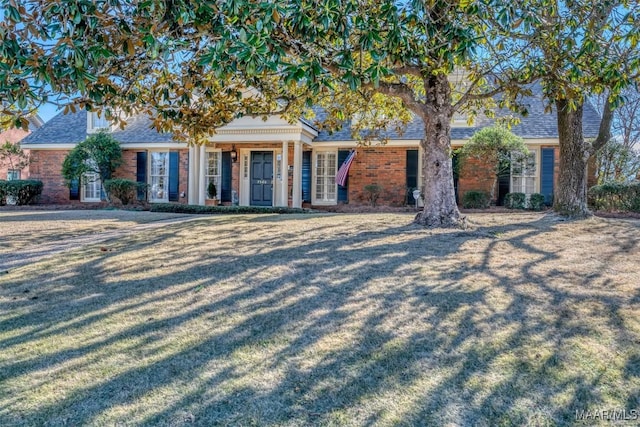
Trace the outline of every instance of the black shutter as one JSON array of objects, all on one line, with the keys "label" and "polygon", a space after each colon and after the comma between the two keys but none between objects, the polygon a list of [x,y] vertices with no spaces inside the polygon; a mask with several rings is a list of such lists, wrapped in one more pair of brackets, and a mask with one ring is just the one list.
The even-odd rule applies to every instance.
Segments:
[{"label": "black shutter", "polygon": [[136,171],[136,180],[140,185],[138,186],[137,195],[138,200],[146,200],[146,193],[145,186],[147,183],[147,151],[137,152]]},{"label": "black shutter", "polygon": [[406,175],[407,199],[407,204],[414,204],[415,200],[412,191],[419,188],[418,181],[418,150],[406,150]]},{"label": "black shutter", "polygon": [[550,206],[553,202],[554,184],[554,174],[555,152],[554,148],[541,148],[541,155],[542,159],[541,164],[541,192],[545,198],[545,203]]},{"label": "black shutter", "polygon": [[311,157],[312,151],[303,151],[302,170],[302,201],[304,202],[311,203]]},{"label": "black shutter", "polygon": [[[349,181],[348,176],[345,182],[345,186],[338,185],[337,198],[338,202],[342,202],[347,203],[348,201],[348,189]],[[340,168],[348,156],[350,152],[349,150],[338,150],[338,169]]]},{"label": "black shutter", "polygon": [[74,179],[70,181],[69,191],[70,189],[69,198],[71,200],[80,200],[80,183],[78,179]]},{"label": "black shutter", "polygon": [[221,202],[232,202],[232,191],[231,187],[232,183],[232,168],[231,153],[227,151],[222,153],[221,164],[221,184],[222,188],[219,195]]},{"label": "black shutter", "polygon": [[179,200],[179,152],[169,152],[169,189],[168,187],[169,194],[168,200],[175,202]]}]

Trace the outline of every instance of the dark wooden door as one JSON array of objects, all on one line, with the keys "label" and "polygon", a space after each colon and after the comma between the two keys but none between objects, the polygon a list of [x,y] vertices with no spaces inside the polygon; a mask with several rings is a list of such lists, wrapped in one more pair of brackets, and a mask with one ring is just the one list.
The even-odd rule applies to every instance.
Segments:
[{"label": "dark wooden door", "polygon": [[273,190],[273,152],[251,152],[251,197],[250,204],[253,206],[272,206]]}]

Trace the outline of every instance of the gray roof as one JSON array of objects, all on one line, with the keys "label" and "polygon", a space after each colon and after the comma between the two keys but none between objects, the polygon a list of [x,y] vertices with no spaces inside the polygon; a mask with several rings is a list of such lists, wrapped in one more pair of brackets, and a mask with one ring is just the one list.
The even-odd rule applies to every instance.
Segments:
[{"label": "gray roof", "polygon": [[[83,111],[67,115],[60,113],[24,139],[21,144],[50,144],[77,143],[86,139],[87,133],[87,112]],[[521,118],[521,123],[511,128],[514,133],[524,138],[531,139],[558,138],[557,121],[555,112],[545,113],[542,97],[538,95],[525,98],[522,102],[528,108],[528,116]],[[120,143],[165,143],[173,141],[171,133],[160,133],[151,127],[151,120],[145,115],[140,115],[130,119],[124,130],[117,129],[111,133]],[[589,138],[597,137],[600,120],[600,116],[589,102],[584,104],[583,125],[584,137]],[[388,139],[419,140],[424,137],[424,129],[423,122],[418,116],[413,121],[407,125],[404,133],[400,134],[394,130],[387,132]],[[455,140],[470,138],[478,130],[491,124],[493,120],[484,118],[479,120],[474,127],[453,127],[451,131],[451,138]],[[350,125],[346,123],[341,129],[330,133],[326,130],[321,130],[318,136],[314,141],[347,141],[352,140]],[[315,108],[316,117],[315,121],[322,122],[327,114],[319,108]],[[532,89],[539,95],[539,86],[535,85]],[[302,120],[313,127],[310,121]]]},{"label": "gray roof", "polygon": [[[67,114],[60,113],[47,122],[41,127],[22,140],[22,144],[55,144],[78,143],[86,139],[87,135],[87,112],[83,110],[75,113]],[[117,129],[110,133],[115,139],[122,143],[164,143],[173,141],[171,133],[161,133],[151,128],[151,120],[145,115],[139,115],[128,120],[125,130]]]},{"label": "gray roof", "polygon": [[[558,138],[557,117],[555,111],[545,114],[545,106],[541,94],[540,87],[536,85],[532,89],[537,95],[526,97],[520,102],[527,107],[528,115],[522,118],[519,124],[511,128],[512,132],[523,138],[530,139],[548,139]],[[590,102],[585,102],[583,113],[583,130],[585,138],[593,138],[597,136],[600,122],[600,116]],[[415,140],[424,138],[424,125],[421,118],[416,117],[406,127],[402,135],[391,129],[386,135],[390,139]],[[490,126],[494,121],[493,119],[479,118],[473,127],[451,127],[451,140],[467,139],[483,127]],[[342,128],[331,133],[323,129],[314,141],[347,141],[353,139],[348,121]],[[326,113],[320,109],[314,109],[317,121],[321,122],[326,118]],[[505,110],[496,115],[503,116],[511,113]]]}]

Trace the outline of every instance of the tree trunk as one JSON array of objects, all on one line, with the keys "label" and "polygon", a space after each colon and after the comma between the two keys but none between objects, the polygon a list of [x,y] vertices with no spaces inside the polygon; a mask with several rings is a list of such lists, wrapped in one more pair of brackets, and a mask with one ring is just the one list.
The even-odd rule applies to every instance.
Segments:
[{"label": "tree trunk", "polygon": [[558,214],[580,218],[592,215],[587,206],[587,167],[590,151],[590,147],[584,139],[582,125],[583,106],[582,102],[575,109],[571,109],[567,100],[556,100],[560,151],[558,185],[554,198],[554,209]]},{"label": "tree trunk", "polygon": [[432,76],[425,82],[427,87],[426,106],[426,113],[422,117],[425,123],[425,138],[421,141],[422,153],[422,190],[424,197],[424,209],[416,217],[415,222],[428,227],[456,227],[461,225],[461,220],[455,197],[451,154],[450,129],[453,112],[451,100],[451,90],[446,76]]}]

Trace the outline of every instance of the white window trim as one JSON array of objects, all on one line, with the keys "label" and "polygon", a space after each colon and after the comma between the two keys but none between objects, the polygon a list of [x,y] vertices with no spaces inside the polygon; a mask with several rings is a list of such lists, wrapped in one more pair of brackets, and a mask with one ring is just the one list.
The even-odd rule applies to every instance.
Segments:
[{"label": "white window trim", "polygon": [[338,172],[340,165],[338,165],[338,149],[326,149],[321,150],[314,150],[312,157],[312,172],[311,176],[312,180],[312,205],[322,206],[326,206],[337,205],[338,191],[338,185],[334,181],[335,191],[334,189],[335,199],[318,199],[317,194],[317,157],[319,153],[327,154],[334,153],[336,161],[335,171]]},{"label": "white window trim", "polygon": [[[83,175],[80,181],[80,186],[81,202],[100,202],[101,200],[102,187],[102,183],[98,174],[96,173],[91,173]],[[85,192],[86,176],[90,176],[88,175],[95,176],[94,182],[96,182],[98,187],[98,192],[97,190],[98,196],[96,197],[86,197]]]},{"label": "white window trim", "polygon": [[[205,199],[209,199],[208,194],[208,181],[211,176],[217,177],[216,184],[216,193],[217,191],[216,199],[219,200],[221,199],[221,184],[222,174],[221,176],[222,168],[222,149],[207,148],[205,152],[206,154],[206,160],[205,164],[206,170],[204,171],[205,179],[205,186],[204,191],[205,195]],[[208,160],[209,153],[217,153],[217,163],[218,175],[208,175]]]},{"label": "white window trim", "polygon": [[[170,150],[154,150],[152,151],[148,151],[147,168],[147,182],[149,186],[148,194],[148,198],[150,203],[169,203],[169,188],[168,190],[170,176],[169,174]],[[152,168],[153,160],[152,158],[154,153],[167,153],[166,168],[166,182],[165,197],[160,199],[152,198],[153,193],[151,188],[152,184]]]},{"label": "white window trim", "polygon": [[[21,178],[21,170],[17,169],[8,169],[7,172],[7,181],[18,180],[22,179]],[[12,175],[13,173],[17,173],[17,178],[13,178]]]},{"label": "white window trim", "polygon": [[110,132],[112,125],[110,124],[105,127],[95,127],[95,121],[104,119],[106,120],[104,112],[101,112],[101,117],[98,117],[98,113],[96,111],[92,111],[87,113],[87,133],[97,133],[101,131],[105,131]]},{"label": "white window trim", "polygon": [[514,187],[514,182],[513,165],[511,166],[510,177],[510,192],[515,192],[524,193],[528,199],[531,194],[538,193],[540,192],[541,170],[541,154],[540,147],[528,147],[530,154],[534,154],[535,168],[535,172],[530,175],[516,175],[516,177],[529,178],[533,178],[534,180],[533,193],[526,193],[526,184],[524,188],[516,189]]}]

